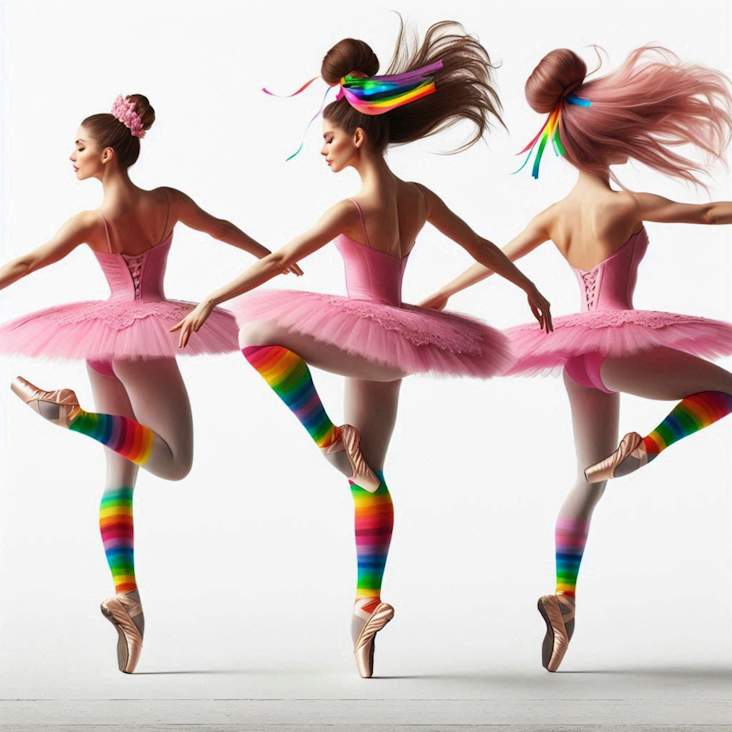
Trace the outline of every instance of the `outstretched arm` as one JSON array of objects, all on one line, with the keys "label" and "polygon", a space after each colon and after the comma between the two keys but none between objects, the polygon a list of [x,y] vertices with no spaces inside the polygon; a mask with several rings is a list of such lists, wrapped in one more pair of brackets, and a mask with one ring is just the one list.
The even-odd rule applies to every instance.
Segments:
[{"label": "outstretched arm", "polygon": [[[449,296],[495,273],[505,278],[526,292],[532,312],[542,327],[548,332],[552,329],[549,303],[539,292],[535,286],[511,261],[527,253],[549,237],[536,220],[520,235],[510,243],[505,253],[491,242],[479,236],[437,196],[426,188],[429,220],[437,229],[464,248],[478,262],[440,291],[440,296],[429,298],[421,304],[425,306],[445,306]],[[509,248],[514,253],[513,257],[507,256]]]},{"label": "outstretched arm", "polygon": [[[170,196],[171,212],[174,218],[190,228],[204,233],[218,240],[247,252],[260,259],[270,254],[270,250],[256,241],[228,220],[218,218],[210,214],[195,203],[187,194],[172,188],[166,188]],[[299,275],[303,273],[294,262],[284,273],[291,271]]]},{"label": "outstretched arm", "polygon": [[15,259],[0,267],[0,290],[7,287],[33,272],[59,261],[65,257],[74,249],[87,241],[94,228],[99,222],[97,216],[91,212],[81,212],[65,223],[49,241],[32,251]]},{"label": "outstretched arm", "polygon": [[354,225],[355,208],[344,201],[335,205],[324,214],[313,227],[278,250],[261,258],[242,274],[207,297],[185,318],[173,327],[170,332],[180,330],[179,347],[185,347],[192,333],[197,331],[203,324],[215,306],[258,287],[324,246],[344,230]]},{"label": "outstretched arm", "polygon": [[664,223],[717,224],[732,224],[732,202],[713,202],[702,204],[688,204],[678,203],[658,195],[647,193],[638,193],[636,197],[638,208],[638,216],[640,220]]}]

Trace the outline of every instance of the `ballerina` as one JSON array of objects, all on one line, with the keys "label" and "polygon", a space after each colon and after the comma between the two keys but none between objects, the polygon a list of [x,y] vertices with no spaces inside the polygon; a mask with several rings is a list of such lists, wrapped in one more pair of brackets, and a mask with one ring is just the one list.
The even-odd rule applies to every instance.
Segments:
[{"label": "ballerina", "polygon": [[[358,196],[337,203],[310,229],[211,295],[177,325],[181,347],[193,342],[215,305],[259,287],[279,272],[334,240],[345,263],[348,297],[297,291],[257,291],[239,299],[234,306],[241,329],[239,342],[245,357],[300,420],[327,459],[348,477],[354,499],[358,576],[352,623],[355,659],[361,677],[372,676],[375,635],[393,618],[394,608],[381,600],[381,585],[393,528],[393,508],[383,469],[395,421],[402,377],[416,373],[488,378],[506,369],[511,361],[507,340],[499,331],[462,315],[433,312],[401,302],[401,281],[417,235],[428,221],[480,261],[523,289],[541,326],[550,329],[549,305],[533,285],[491,243],[477,234],[424,185],[402,181],[391,171],[383,156],[388,145],[416,141],[467,118],[476,126],[465,148],[480,139],[492,117],[500,121],[498,98],[492,84],[490,59],[485,49],[456,23],[442,22],[431,26],[419,48],[410,48],[402,28],[387,75],[377,76],[379,61],[366,42],[345,38],[326,53],[320,74],[327,84],[339,87],[338,99],[324,108],[322,154],[333,173],[354,167],[363,184]],[[339,427],[330,420],[313,385],[309,365],[345,376],[345,424]]]},{"label": "ballerina", "polygon": [[[71,389],[45,392],[19,376],[11,387],[20,398],[48,421],[88,436],[106,446],[107,477],[100,508],[100,526],[105,552],[115,585],[115,595],[101,603],[102,614],[117,628],[119,670],[132,674],[140,657],[145,622],[134,567],[133,494],[139,467],[167,480],[182,480],[190,471],[193,455],[192,417],[187,391],[176,362],[178,351],[168,329],[193,308],[190,303],[165,299],[163,281],[174,228],[178,222],[261,258],[270,252],[228,221],[218,219],[198,207],[187,195],[170,187],[146,191],[132,184],[127,171],[138,159],[141,140],[154,122],[155,113],[147,98],[137,94],[117,98],[110,113],[88,116],[79,127],[71,159],[77,180],[95,178],[103,184],[103,200],[98,210],[81,212],[68,221],[45,245],[0,267],[0,289],[60,260],[83,243],[91,247],[112,291],[108,300],[70,303],[28,314],[0,326],[0,354],[86,360],[98,413],[83,410]],[[192,347],[190,355],[226,353],[237,349],[237,328],[233,315],[221,309],[213,311],[209,329]]]},{"label": "ballerina", "polygon": [[[560,511],[555,530],[557,584],[555,594],[540,598],[538,606],[548,628],[542,647],[542,663],[549,672],[558,670],[574,632],[577,578],[594,510],[608,479],[633,472],[658,456],[665,447],[727,415],[732,409],[732,374],[704,359],[732,354],[732,324],[694,316],[633,309],[632,298],[639,266],[649,242],[644,222],[712,224],[732,223],[732,203],[680,204],[654,194],[612,189],[610,166],[635,159],[664,174],[695,182],[703,168],[677,151],[680,144],[691,144],[717,158],[727,146],[732,126],[729,80],[721,73],[700,65],[684,64],[665,48],[643,47],[633,51],[616,72],[586,81],[586,65],[572,50],[556,49],[543,58],[526,82],[526,96],[533,110],[549,115],[544,127],[524,152],[536,150],[532,173],[538,178],[540,158],[548,142],[578,170],[578,181],[567,197],[537,215],[503,250],[512,262],[551,240],[573,269],[581,290],[581,313],[554,318],[554,332],[547,336],[529,324],[507,329],[518,360],[507,373],[529,375],[562,369],[571,407],[578,465],[576,480]],[[618,445],[619,392],[660,400],[681,400],[666,419],[645,438],[630,432]],[[477,264],[420,304],[443,309],[452,295],[491,275],[490,269]]]}]

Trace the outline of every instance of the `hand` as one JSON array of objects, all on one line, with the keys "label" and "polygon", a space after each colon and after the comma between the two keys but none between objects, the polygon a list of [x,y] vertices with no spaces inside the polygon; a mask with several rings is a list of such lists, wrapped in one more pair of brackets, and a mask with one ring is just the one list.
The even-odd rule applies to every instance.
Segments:
[{"label": "hand", "polygon": [[550,309],[550,304],[541,294],[536,287],[532,285],[527,291],[528,301],[533,314],[538,321],[542,330],[545,330],[547,334],[553,331],[553,327]]},{"label": "hand", "polygon": [[282,274],[286,275],[292,273],[298,276],[302,276],[304,273],[298,264],[293,264],[283,270]]},{"label": "hand", "polygon": [[418,303],[419,307],[427,308],[437,310],[439,311],[444,310],[449,300],[449,296],[442,294],[438,292],[430,296]]},{"label": "hand", "polygon": [[178,347],[183,348],[186,346],[190,337],[193,332],[197,332],[207,319],[213,310],[215,305],[207,301],[200,303],[181,321],[171,328],[169,332],[173,332],[180,330]]}]

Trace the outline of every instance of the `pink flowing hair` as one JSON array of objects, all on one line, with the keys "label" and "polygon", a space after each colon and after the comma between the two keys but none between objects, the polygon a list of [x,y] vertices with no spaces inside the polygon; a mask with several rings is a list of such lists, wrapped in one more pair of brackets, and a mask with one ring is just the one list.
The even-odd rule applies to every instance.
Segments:
[{"label": "pink flowing hair", "polygon": [[[586,81],[587,68],[583,60],[570,49],[553,50],[542,59],[526,82],[525,93],[530,106],[537,112],[549,113],[562,103],[559,134],[568,161],[581,170],[601,175],[607,172],[608,161],[619,155],[626,155],[662,173],[704,186],[697,174],[707,173],[706,166],[685,156],[677,148],[690,143],[705,153],[707,165],[721,158],[732,134],[732,98],[729,78],[721,72],[699,64],[683,63],[674,53],[663,47],[646,45],[633,51],[618,69],[604,76]],[[591,101],[591,107],[568,103],[564,100],[569,93]]]}]

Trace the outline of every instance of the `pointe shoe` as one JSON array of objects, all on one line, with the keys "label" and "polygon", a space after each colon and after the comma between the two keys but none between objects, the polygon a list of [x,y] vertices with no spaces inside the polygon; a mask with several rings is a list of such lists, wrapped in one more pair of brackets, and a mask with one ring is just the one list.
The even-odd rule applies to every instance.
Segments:
[{"label": "pointe shoe", "polygon": [[375,639],[376,634],[384,628],[386,624],[394,618],[394,608],[386,603],[379,603],[363,627],[356,641],[354,648],[355,659],[358,671],[362,678],[371,678],[373,674]]},{"label": "pointe shoe", "polygon": [[[557,671],[567,651],[574,629],[575,606],[565,595],[548,595],[540,598],[538,602],[538,609],[546,624],[547,628],[542,647],[542,664],[545,669],[551,672]],[[562,613],[562,605],[566,610]]]},{"label": "pointe shoe", "polygon": [[132,674],[138,663],[142,648],[143,637],[133,619],[143,613],[141,603],[130,597],[128,593],[120,593],[102,602],[100,608],[103,615],[111,622],[118,632],[117,654],[119,670],[124,673]]},{"label": "pointe shoe", "polygon": [[617,450],[605,459],[589,467],[584,471],[587,482],[592,483],[602,482],[616,477],[615,473],[618,468],[629,456],[638,460],[640,464],[638,467],[642,467],[648,463],[648,456],[643,439],[638,433],[630,432],[623,437]]},{"label": "pointe shoe", "polygon": [[75,393],[69,389],[62,389],[51,392],[45,391],[40,389],[18,375],[11,383],[11,390],[32,409],[47,420],[64,428],[68,428],[70,424],[80,411],[80,406]]},{"label": "pointe shoe", "polygon": [[381,482],[368,465],[360,449],[361,436],[356,428],[350,425],[344,424],[339,427],[341,438],[332,445],[323,449],[324,455],[345,450],[353,473],[348,479],[365,490],[373,493],[378,489]]}]

